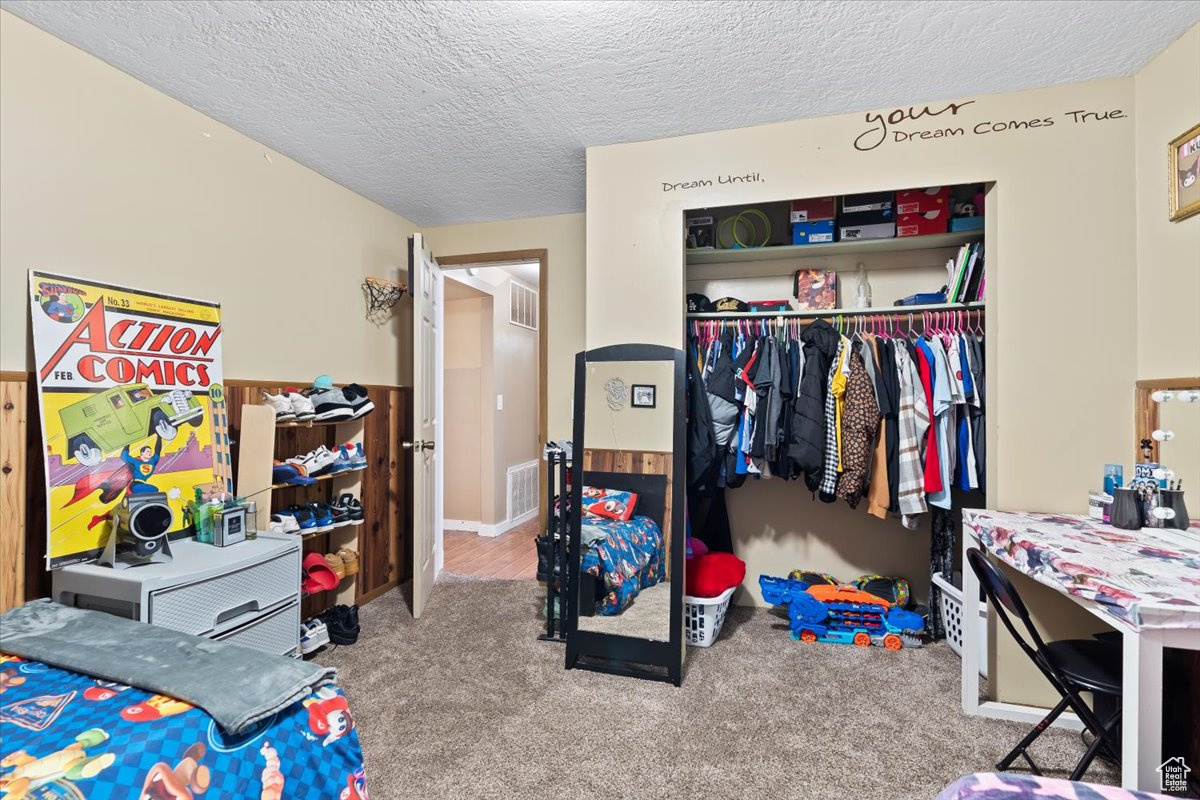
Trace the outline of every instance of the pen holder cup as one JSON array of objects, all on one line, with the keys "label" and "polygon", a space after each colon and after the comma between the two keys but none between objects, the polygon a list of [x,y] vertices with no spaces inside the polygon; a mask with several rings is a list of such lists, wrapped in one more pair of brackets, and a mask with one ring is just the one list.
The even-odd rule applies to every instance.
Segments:
[{"label": "pen holder cup", "polygon": [[1114,497],[1111,510],[1110,521],[1114,527],[1129,530],[1141,530],[1143,521],[1141,502],[1136,491],[1129,488],[1116,488],[1113,493]]},{"label": "pen holder cup", "polygon": [[1161,490],[1162,504],[1174,511],[1174,518],[1164,521],[1164,527],[1182,530],[1187,530],[1190,523],[1184,499],[1184,494],[1182,490]]}]

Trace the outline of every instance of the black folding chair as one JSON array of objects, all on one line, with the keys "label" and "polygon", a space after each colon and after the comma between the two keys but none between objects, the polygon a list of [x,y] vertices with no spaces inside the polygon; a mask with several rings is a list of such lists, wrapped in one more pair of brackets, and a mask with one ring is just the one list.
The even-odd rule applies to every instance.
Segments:
[{"label": "black folding chair", "polygon": [[[1120,720],[1119,711],[1103,722],[1079,695],[1083,691],[1112,695],[1120,698],[1122,691],[1122,654],[1119,642],[1092,640],[1064,640],[1046,643],[1035,628],[1027,609],[1013,585],[985,556],[978,547],[967,550],[968,560],[998,617],[1018,644],[1060,694],[1063,699],[1021,741],[997,766],[998,771],[1006,771],[1018,756],[1023,756],[1035,775],[1043,775],[1028,753],[1028,747],[1069,706],[1095,737],[1069,778],[1078,781],[1102,749],[1107,757],[1119,764],[1120,748],[1116,738]],[[1010,613],[1021,621],[1032,643],[1019,633],[1010,617]]]}]

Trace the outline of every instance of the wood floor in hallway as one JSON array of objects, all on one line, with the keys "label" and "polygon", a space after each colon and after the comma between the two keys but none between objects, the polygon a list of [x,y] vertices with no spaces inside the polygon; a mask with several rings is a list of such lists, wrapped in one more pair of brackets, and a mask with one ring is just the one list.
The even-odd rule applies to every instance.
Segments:
[{"label": "wood floor in hallway", "polygon": [[499,536],[485,537],[472,532],[456,530],[444,530],[444,571],[455,574],[487,578],[535,581],[537,558],[533,541],[538,533],[538,519],[534,518]]}]

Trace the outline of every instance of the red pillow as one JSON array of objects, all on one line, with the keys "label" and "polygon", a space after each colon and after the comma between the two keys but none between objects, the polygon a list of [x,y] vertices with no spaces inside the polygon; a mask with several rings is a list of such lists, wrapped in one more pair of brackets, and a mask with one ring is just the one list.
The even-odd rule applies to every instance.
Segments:
[{"label": "red pillow", "polygon": [[622,521],[627,521],[632,518],[638,497],[637,493],[585,486],[582,489],[582,504],[584,512],[591,515]]},{"label": "red pillow", "polygon": [[686,593],[694,597],[716,597],[731,587],[741,584],[745,577],[746,570],[745,562],[731,553],[717,552],[709,552],[686,561]]}]

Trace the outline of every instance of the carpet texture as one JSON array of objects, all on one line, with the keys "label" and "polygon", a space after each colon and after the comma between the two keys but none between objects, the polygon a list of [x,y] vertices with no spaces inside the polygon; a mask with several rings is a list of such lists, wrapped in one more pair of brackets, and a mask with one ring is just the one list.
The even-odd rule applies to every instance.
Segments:
[{"label": "carpet texture", "polygon": [[[365,752],[369,791],[373,800],[456,798],[587,798],[801,798],[932,799],[942,787],[968,772],[986,771],[1029,730],[1024,724],[964,717],[959,708],[959,659],[943,644],[897,652],[832,645],[805,645],[789,640],[786,620],[766,610],[732,609],[718,641],[709,649],[690,648],[683,687],[564,668],[564,645],[536,641],[544,597],[536,583],[443,577],[424,616],[415,623],[398,589],[362,608],[360,643],[326,652],[317,660],[338,668]],[[1078,733],[1048,730],[1035,745],[1032,754],[1047,774],[1064,778],[1084,751]],[[1114,783],[1117,775],[1098,761],[1085,777],[1094,782]]]}]

